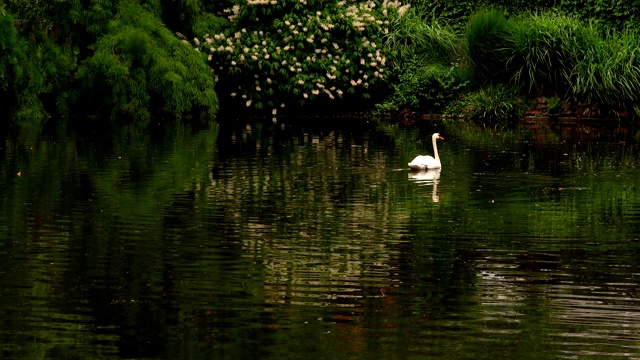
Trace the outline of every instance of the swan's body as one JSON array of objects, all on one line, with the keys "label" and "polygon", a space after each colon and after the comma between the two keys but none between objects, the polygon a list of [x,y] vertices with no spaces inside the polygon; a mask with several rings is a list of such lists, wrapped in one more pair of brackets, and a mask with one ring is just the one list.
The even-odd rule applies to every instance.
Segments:
[{"label": "swan's body", "polygon": [[418,155],[407,165],[413,170],[421,170],[434,169],[441,168],[441,162],[437,159],[431,156]]},{"label": "swan's body", "polygon": [[437,147],[436,140],[445,140],[439,133],[434,133],[432,136],[432,142],[434,154],[434,157],[430,156],[419,155],[412,160],[408,165],[412,170],[440,169],[441,165]]}]

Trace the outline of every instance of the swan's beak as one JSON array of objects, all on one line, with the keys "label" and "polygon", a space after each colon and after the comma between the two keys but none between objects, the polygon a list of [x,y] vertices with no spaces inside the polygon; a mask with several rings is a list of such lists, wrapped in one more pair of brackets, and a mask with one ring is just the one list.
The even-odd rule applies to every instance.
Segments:
[{"label": "swan's beak", "polygon": [[445,139],[441,136],[438,136],[439,141],[440,140],[444,140]]}]

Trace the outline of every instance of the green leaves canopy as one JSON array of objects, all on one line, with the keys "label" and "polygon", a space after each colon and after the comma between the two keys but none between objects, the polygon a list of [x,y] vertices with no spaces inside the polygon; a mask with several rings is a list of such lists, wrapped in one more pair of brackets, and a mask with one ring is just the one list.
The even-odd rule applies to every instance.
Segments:
[{"label": "green leaves canopy", "polygon": [[93,47],[94,53],[80,66],[77,77],[81,84],[81,94],[86,94],[87,103],[110,112],[112,119],[124,116],[137,121],[148,122],[153,112],[159,110],[171,115],[179,117],[185,115],[193,108],[199,109],[207,115],[212,115],[217,111],[218,101],[214,89],[214,74],[204,61],[201,54],[174,36],[158,19],[138,5],[123,3],[119,8],[114,20],[110,22],[108,31]]}]

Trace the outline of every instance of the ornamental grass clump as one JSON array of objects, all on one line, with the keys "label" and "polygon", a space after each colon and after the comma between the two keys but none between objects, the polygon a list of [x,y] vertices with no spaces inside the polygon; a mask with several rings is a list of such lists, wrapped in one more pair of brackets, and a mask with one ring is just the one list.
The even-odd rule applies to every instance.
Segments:
[{"label": "ornamental grass clump", "polygon": [[574,17],[546,13],[518,19],[515,23],[515,29],[512,33],[515,49],[509,67],[514,69],[511,83],[525,90],[529,95],[544,94],[557,94],[567,99],[612,108],[632,108],[640,102],[640,38],[638,32],[628,29],[621,32],[606,29],[602,30],[590,22],[583,22]]},{"label": "ornamental grass clump", "polygon": [[640,104],[640,34],[630,30],[626,30],[620,33],[614,32],[607,33],[602,39],[594,39],[584,44],[579,48],[574,49],[577,60],[569,76],[570,93],[575,99],[589,103],[612,106],[629,110]]},{"label": "ornamental grass clump", "polygon": [[240,105],[251,111],[263,111],[277,114],[282,108],[295,107],[312,104],[330,105],[330,110],[343,109],[347,98],[354,100],[367,99],[385,91],[390,55],[382,45],[382,37],[389,32],[389,22],[402,15],[409,7],[396,1],[372,1],[353,3],[345,1],[329,2],[319,2],[302,0],[252,0],[235,5],[226,11],[232,25],[222,32],[214,34],[207,34],[191,41],[197,50],[205,54],[220,80],[217,90],[220,96],[231,100],[230,104]]},{"label": "ornamental grass clump", "polygon": [[[495,84],[509,85],[514,94],[520,96],[559,96],[565,99],[593,105],[603,108],[633,110],[640,102],[640,35],[634,30],[627,29],[622,32],[598,28],[593,23],[581,21],[574,17],[549,13],[545,13],[508,19],[500,12],[492,10],[478,12],[472,18],[467,29],[467,36],[469,56],[474,67],[478,85]],[[495,107],[490,99],[500,99],[495,89],[485,94],[477,93],[474,109],[478,109],[485,105],[490,107],[480,113],[497,114],[503,111],[491,110],[505,107]]]},{"label": "ornamental grass clump", "polygon": [[463,47],[460,37],[451,29],[434,20],[426,22],[422,15],[411,9],[401,18],[395,19],[391,24],[389,33],[384,35],[384,45],[397,60],[393,63],[399,70],[410,63],[429,64],[456,65],[463,56]]},{"label": "ornamental grass clump", "polygon": [[475,70],[475,75],[477,80],[480,85],[493,83],[507,83],[511,80],[513,73],[510,61],[514,54],[514,45],[511,33],[514,28],[513,23],[501,12],[497,10],[491,9],[489,10],[482,10],[474,14],[469,21],[466,31],[466,37],[468,53],[469,58],[472,63]]},{"label": "ornamental grass clump", "polygon": [[466,117],[488,123],[509,123],[522,118],[526,106],[520,97],[516,96],[517,92],[513,87],[503,84],[496,84],[478,90],[469,94],[464,101],[462,115]]},{"label": "ornamental grass clump", "polygon": [[584,24],[575,17],[563,16],[551,13],[544,13],[531,16],[522,17],[513,22],[513,29],[510,33],[513,40],[508,42],[513,44],[513,54],[508,63],[512,73],[511,84],[520,86],[529,95],[544,93],[567,94],[569,77],[581,56],[580,49],[598,39],[598,34],[595,28]]}]

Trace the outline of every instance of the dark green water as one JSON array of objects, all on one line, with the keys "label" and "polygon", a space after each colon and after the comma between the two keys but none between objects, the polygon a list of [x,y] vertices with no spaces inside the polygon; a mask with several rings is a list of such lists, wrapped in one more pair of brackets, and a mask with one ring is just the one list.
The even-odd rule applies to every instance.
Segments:
[{"label": "dark green water", "polygon": [[[355,359],[638,358],[640,354],[640,163],[638,130],[633,127],[532,125],[511,131],[485,130],[462,123],[437,123],[415,130],[355,121],[319,125],[255,124],[193,130],[184,128],[153,134],[130,132],[100,140],[78,136],[46,136],[35,138],[5,138],[0,146],[0,345],[1,358],[50,359],[151,359],[289,359]],[[430,135],[437,130],[447,139],[439,144],[444,169],[438,174],[409,174],[405,164],[419,153],[431,154]]]}]

